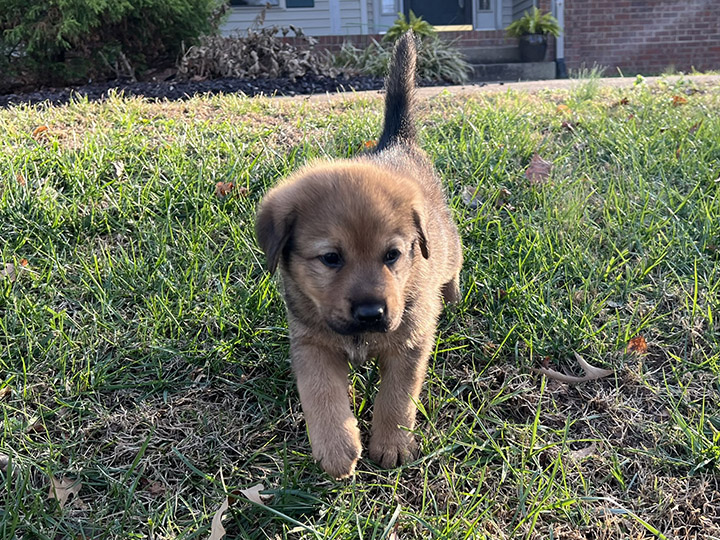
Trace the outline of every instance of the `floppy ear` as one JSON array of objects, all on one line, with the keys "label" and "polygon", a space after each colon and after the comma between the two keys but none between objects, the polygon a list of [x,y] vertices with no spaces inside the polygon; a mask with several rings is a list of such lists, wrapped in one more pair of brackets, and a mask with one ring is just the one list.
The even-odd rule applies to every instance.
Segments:
[{"label": "floppy ear", "polygon": [[427,239],[425,231],[425,220],[424,215],[416,209],[413,209],[413,219],[418,235],[419,244],[421,252],[424,258],[427,259],[429,258],[429,253],[427,243]]},{"label": "floppy ear", "polygon": [[285,208],[277,194],[270,193],[262,202],[256,217],[255,230],[258,243],[266,256],[268,270],[272,275],[277,268],[280,257],[291,235],[294,222],[294,217],[290,209]]}]

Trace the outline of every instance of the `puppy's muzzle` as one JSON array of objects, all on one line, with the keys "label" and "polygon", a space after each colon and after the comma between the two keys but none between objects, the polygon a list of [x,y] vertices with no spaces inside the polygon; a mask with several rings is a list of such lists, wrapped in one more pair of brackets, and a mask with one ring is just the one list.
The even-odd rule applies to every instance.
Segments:
[{"label": "puppy's muzzle", "polygon": [[353,319],[360,324],[375,324],[383,321],[386,317],[386,308],[384,304],[380,303],[362,303],[354,306],[352,310]]},{"label": "puppy's muzzle", "polygon": [[351,313],[355,327],[357,332],[386,332],[388,328],[387,305],[383,302],[373,301],[354,303],[351,309]]}]

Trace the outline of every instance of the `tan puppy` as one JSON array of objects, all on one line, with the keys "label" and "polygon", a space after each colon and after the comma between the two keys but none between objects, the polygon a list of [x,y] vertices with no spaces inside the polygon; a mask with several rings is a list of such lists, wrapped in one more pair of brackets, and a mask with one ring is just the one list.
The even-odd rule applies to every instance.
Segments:
[{"label": "tan puppy", "polygon": [[340,478],[351,475],[361,454],[360,434],[348,398],[348,364],[357,365],[370,357],[379,361],[381,380],[374,408],[369,457],[388,468],[409,460],[416,446],[410,431],[415,425],[416,406],[435,339],[436,324],[444,300],[451,303],[459,299],[458,275],[462,262],[461,244],[440,183],[424,153],[415,146],[415,131],[411,118],[411,102],[415,84],[416,52],[414,38],[409,32],[397,42],[387,84],[385,126],[375,151],[355,159],[313,164],[298,171],[266,195],[257,214],[256,233],[271,272],[279,266],[282,276],[290,330],[291,357],[314,456],[331,476]]}]

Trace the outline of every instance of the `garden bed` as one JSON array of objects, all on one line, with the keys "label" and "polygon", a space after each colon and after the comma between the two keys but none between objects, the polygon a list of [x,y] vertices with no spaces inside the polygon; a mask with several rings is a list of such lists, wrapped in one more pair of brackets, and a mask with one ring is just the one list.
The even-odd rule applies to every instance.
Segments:
[{"label": "garden bed", "polygon": [[[384,81],[381,77],[356,76],[350,77],[341,76],[335,78],[312,75],[307,75],[293,80],[286,78],[249,80],[232,78],[197,81],[171,81],[153,82],[111,81],[99,83],[93,83],[75,87],[53,88],[44,88],[29,92],[0,95],[0,107],[21,104],[34,104],[45,102],[55,105],[66,104],[73,96],[95,101],[104,100],[112,91],[124,93],[129,96],[142,96],[153,99],[183,100],[193,96],[205,94],[225,94],[242,93],[249,96],[262,95],[277,95],[286,96],[303,95],[342,91],[361,91],[382,89]],[[437,81],[423,81],[420,86],[444,85],[448,83]]]}]

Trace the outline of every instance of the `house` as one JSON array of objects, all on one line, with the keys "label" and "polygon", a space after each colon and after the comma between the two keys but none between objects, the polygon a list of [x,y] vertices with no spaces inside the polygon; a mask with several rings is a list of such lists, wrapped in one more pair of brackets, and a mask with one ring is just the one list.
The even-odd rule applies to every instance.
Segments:
[{"label": "house", "polygon": [[[222,30],[225,34],[248,29],[264,9],[264,25],[293,26],[302,28],[306,34],[317,37],[319,46],[336,51],[345,40],[361,46],[379,38],[393,23],[399,12],[408,14],[410,10],[436,26],[444,38],[454,40],[473,62],[487,65],[514,64],[518,61],[517,40],[506,37],[504,28],[534,5],[557,16],[564,29],[563,36],[551,42],[546,59],[558,63],[558,70],[563,76],[566,68],[575,69],[596,64],[605,68],[607,74],[659,73],[670,68],[683,71],[720,69],[720,0],[616,0],[612,2],[605,0],[231,0],[230,15]],[[555,65],[541,69],[545,77],[554,75]]]}]

